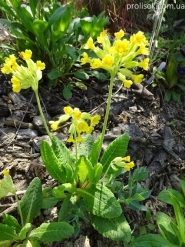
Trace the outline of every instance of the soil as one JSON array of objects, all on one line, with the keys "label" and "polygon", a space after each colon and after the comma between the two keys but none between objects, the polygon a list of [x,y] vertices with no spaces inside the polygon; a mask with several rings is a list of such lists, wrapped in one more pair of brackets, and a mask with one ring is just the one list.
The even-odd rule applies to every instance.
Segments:
[{"label": "soil", "polygon": [[[146,80],[142,86],[135,85],[129,90],[124,88],[117,81],[115,83],[111,106],[111,110],[108,125],[108,130],[105,137],[103,149],[113,140],[122,133],[127,132],[131,137],[128,150],[128,153],[138,166],[147,166],[148,178],[141,184],[146,188],[151,190],[151,197],[142,203],[152,212],[151,222],[155,225],[155,211],[172,212],[171,208],[157,199],[157,196],[161,190],[172,188],[179,190],[179,180],[180,176],[184,176],[185,162],[185,109],[184,105],[185,97],[181,99],[183,103],[181,106],[174,102],[166,103],[163,99],[163,93],[159,87],[154,88],[150,85],[146,87]],[[46,170],[40,156],[39,147],[41,140],[48,139],[41,122],[33,92],[29,90],[23,90],[18,94],[12,93],[8,77],[0,74],[0,173],[5,169],[10,169],[11,174],[20,196],[24,193],[31,180],[37,175],[41,180],[43,187],[52,186],[53,182]],[[88,90],[83,90],[76,87],[73,87],[71,100],[66,100],[62,95],[62,85],[59,84],[54,87],[48,87],[46,80],[40,86],[39,92],[43,109],[48,120],[55,119],[63,113],[63,107],[69,105],[80,108],[79,110],[101,115],[102,119],[101,123],[96,127],[96,134],[100,133],[102,126],[107,98],[108,88],[108,81],[102,81],[95,78],[92,78],[85,82]],[[103,237],[99,234],[88,224],[82,223],[80,234],[76,238],[75,237],[45,246],[60,247],[64,246],[73,247],[98,247],[103,246],[116,247],[118,244]],[[140,232],[142,226],[148,224],[145,219],[145,213],[141,211],[134,211],[124,207],[124,213],[127,219],[130,223],[136,234]],[[16,214],[16,208],[14,200],[11,196],[0,200],[0,214],[5,213]],[[47,220],[55,221],[57,216],[57,206],[49,210],[43,210],[41,216],[36,219],[37,224]],[[64,141],[67,139],[67,126],[63,126],[55,134]]]}]

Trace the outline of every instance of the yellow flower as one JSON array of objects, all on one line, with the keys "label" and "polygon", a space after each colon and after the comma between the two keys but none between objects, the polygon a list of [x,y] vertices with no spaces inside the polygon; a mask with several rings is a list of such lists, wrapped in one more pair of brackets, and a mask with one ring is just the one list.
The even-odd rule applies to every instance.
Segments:
[{"label": "yellow flower", "polygon": [[142,46],[140,46],[136,53],[138,54],[136,55],[149,55],[149,51],[148,47]]},{"label": "yellow flower", "polygon": [[131,80],[124,80],[124,87],[126,88],[130,88],[133,83]]},{"label": "yellow flower", "polygon": [[91,60],[86,52],[85,52],[81,55],[84,57],[80,59],[82,60],[80,60],[82,65],[87,64],[85,63],[90,63],[91,61]]},{"label": "yellow flower", "polygon": [[10,65],[6,64],[5,63],[1,70],[2,73],[12,73],[13,71],[13,70]]},{"label": "yellow flower", "polygon": [[59,119],[58,121],[49,121],[49,124],[51,124],[51,128],[55,131],[57,130],[60,122],[59,123]]},{"label": "yellow flower", "polygon": [[141,83],[144,76],[143,74],[138,74],[140,75],[132,75],[132,78],[136,84],[137,84]]},{"label": "yellow flower", "polygon": [[76,142],[83,142],[84,140],[81,135],[78,135],[77,140],[76,138]]},{"label": "yellow flower", "polygon": [[95,129],[94,128],[93,126],[88,126],[88,130],[87,128],[86,133],[87,134],[93,133],[91,132]]},{"label": "yellow flower", "polygon": [[118,41],[119,40],[124,36],[124,31],[122,29],[118,32],[114,33],[114,35]]},{"label": "yellow flower", "polygon": [[100,115],[96,115],[91,117],[90,116],[91,125],[94,126],[98,124],[101,118]]},{"label": "yellow flower", "polygon": [[75,141],[73,137],[73,135],[69,135],[71,136],[67,139],[67,142],[73,142],[74,144]]},{"label": "yellow flower", "polygon": [[103,30],[97,38],[98,43],[102,43],[107,36],[107,30]]},{"label": "yellow flower", "polygon": [[95,48],[94,43],[92,38],[90,37],[87,42],[84,48],[88,49],[95,50]]},{"label": "yellow flower", "polygon": [[18,70],[19,66],[15,61],[12,65],[12,70],[14,71]]},{"label": "yellow flower", "polygon": [[39,60],[39,61],[36,62],[36,65],[38,69],[43,70],[45,69],[45,63],[44,63]]},{"label": "yellow flower", "polygon": [[111,55],[107,54],[102,60],[102,66],[108,68],[110,68],[112,66],[113,62],[113,57]]},{"label": "yellow flower", "polygon": [[117,40],[115,43],[115,51],[122,54],[123,53],[124,53],[128,52],[129,48],[129,41],[125,39],[123,40]]},{"label": "yellow flower", "polygon": [[127,156],[121,159],[124,161],[130,162],[130,156]]},{"label": "yellow flower", "polygon": [[65,107],[63,109],[65,113],[65,114],[72,115],[73,113],[73,109],[69,106]]},{"label": "yellow flower", "polygon": [[131,43],[132,43],[138,46],[149,45],[148,41],[147,41],[145,36],[143,32],[140,31],[138,32],[137,33],[132,35],[130,38]]},{"label": "yellow flower", "polygon": [[99,59],[93,59],[90,64],[92,69],[100,68],[102,64],[101,60]]},{"label": "yellow flower", "polygon": [[9,169],[7,169],[2,172],[4,176],[9,176]]},{"label": "yellow flower", "polygon": [[72,116],[74,120],[80,120],[82,112],[81,114],[81,111],[78,109],[80,108],[74,108],[73,115],[74,116]]},{"label": "yellow flower", "polygon": [[24,60],[29,60],[32,56],[32,51],[27,49],[26,48],[25,52],[21,52],[20,55],[20,57]]},{"label": "yellow flower", "polygon": [[15,54],[14,56],[13,54],[8,57],[11,59],[12,63],[16,62],[16,59]]},{"label": "yellow flower", "polygon": [[149,58],[146,58],[137,65],[145,70],[148,70],[149,66]]},{"label": "yellow flower", "polygon": [[78,133],[80,133],[88,131],[88,127],[89,127],[87,123],[84,121],[80,121],[79,123],[78,121],[76,128]]},{"label": "yellow flower", "polygon": [[132,169],[135,165],[133,161],[129,163],[126,163],[123,167],[126,171],[130,171],[130,169]]},{"label": "yellow flower", "polygon": [[20,80],[14,76],[11,78],[12,86],[12,90],[15,92],[20,92],[21,91],[21,87]]}]

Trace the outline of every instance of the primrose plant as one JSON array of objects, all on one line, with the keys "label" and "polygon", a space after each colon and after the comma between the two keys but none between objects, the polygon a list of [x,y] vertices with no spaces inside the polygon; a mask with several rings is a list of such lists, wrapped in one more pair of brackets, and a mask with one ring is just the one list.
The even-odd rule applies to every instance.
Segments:
[{"label": "primrose plant", "polygon": [[47,243],[54,241],[58,241],[62,239],[62,238],[66,238],[72,235],[74,231],[72,226],[65,222],[60,222],[42,223],[38,228],[33,229],[33,219],[37,217],[40,213],[41,208],[42,204],[42,187],[41,182],[38,178],[34,178],[31,182],[26,192],[20,201],[16,193],[16,189],[14,185],[11,177],[9,174],[9,170],[3,170],[4,178],[0,182],[0,198],[5,197],[9,192],[15,197],[17,204],[20,222],[15,217],[8,214],[3,214],[2,219],[3,217],[2,223],[0,223],[0,246],[7,247],[40,247],[40,242]]},{"label": "primrose plant", "polygon": [[[131,69],[139,66],[147,71],[149,59],[145,57],[142,62],[138,59],[148,54],[148,42],[141,31],[131,36],[129,41],[124,36],[124,30],[115,33],[115,40],[112,45],[105,29],[97,38],[97,45],[90,37],[84,47],[87,51],[83,53],[81,60],[82,65],[89,63],[92,69],[105,69],[110,75],[110,84],[106,112],[103,125],[102,133],[94,140],[91,134],[95,127],[100,122],[100,116],[82,112],[78,108],[64,107],[64,114],[56,121],[50,121],[51,128],[56,131],[61,124],[70,120],[69,135],[67,142],[72,142],[74,145],[74,152],[70,151],[63,142],[50,132],[40,106],[40,101],[38,95],[38,81],[41,79],[42,71],[45,65],[41,61],[33,62],[30,49],[20,53],[21,58],[26,61],[27,67],[17,64],[15,57],[10,55],[5,61],[2,71],[4,73],[12,73],[13,75],[11,80],[13,91],[18,92],[22,89],[31,87],[35,93],[39,110],[47,132],[51,140],[51,146],[47,141],[43,141],[40,148],[42,159],[51,177],[58,181],[60,184],[52,188],[43,189],[43,201],[44,208],[48,208],[60,201],[62,202],[58,215],[58,222],[66,221],[74,227],[74,235],[78,234],[80,227],[80,220],[90,221],[95,229],[99,231],[105,237],[118,241],[129,243],[131,239],[131,230],[122,210],[121,204],[124,204],[132,209],[147,210],[144,206],[138,203],[149,196],[150,192],[143,189],[139,182],[147,176],[146,168],[136,168],[133,173],[129,175],[129,180],[127,184],[123,184],[122,179],[120,175],[130,171],[135,165],[130,156],[126,156],[127,149],[129,141],[129,136],[126,132],[118,137],[102,152],[102,146],[107,124],[111,101],[112,91],[115,77],[117,76],[123,82],[125,87],[128,88],[133,84],[132,80],[136,83],[141,83],[143,76],[142,74],[134,75]],[[93,58],[89,57],[92,52],[94,52]]]}]

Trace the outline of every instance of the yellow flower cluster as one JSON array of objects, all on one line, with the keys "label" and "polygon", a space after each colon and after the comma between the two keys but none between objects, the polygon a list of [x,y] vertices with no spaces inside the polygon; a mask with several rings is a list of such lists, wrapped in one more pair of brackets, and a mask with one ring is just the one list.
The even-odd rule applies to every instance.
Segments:
[{"label": "yellow flower cluster", "polygon": [[130,160],[130,156],[127,156],[123,158],[121,157],[116,157],[112,162],[111,167],[115,170],[117,170],[116,166],[124,168],[126,171],[130,171],[130,169],[131,169],[135,166],[134,162]]},{"label": "yellow flower cluster", "polygon": [[90,58],[87,52],[82,53],[81,64],[89,63],[92,69],[101,68],[107,70],[110,74],[117,75],[120,80],[123,81],[124,87],[130,88],[134,81],[136,83],[141,83],[143,78],[143,74],[134,75],[130,69],[136,67],[140,67],[144,69],[144,70],[148,70],[149,62],[149,58],[145,58],[143,61],[139,61],[138,56],[141,55],[149,55],[149,50],[147,46],[150,45],[146,39],[145,35],[140,31],[130,37],[130,40],[123,38],[125,34],[123,30],[118,31],[114,35],[115,39],[112,45],[110,41],[106,30],[103,30],[97,39],[97,43],[98,43],[103,47],[95,46],[92,38],[90,37],[87,42],[84,48],[87,49],[93,50],[97,56],[97,58]]},{"label": "yellow flower cluster", "polygon": [[65,122],[69,119],[71,118],[72,120],[72,122],[70,126],[68,131],[70,135],[67,141],[68,142],[72,142],[74,143],[79,142],[83,142],[84,140],[80,133],[84,133],[89,134],[94,130],[94,127],[98,124],[100,120],[100,116],[98,115],[91,116],[89,113],[83,112],[80,111],[79,108],[75,108],[73,109],[69,106],[63,108],[65,114],[56,121],[50,121],[49,123],[51,124],[51,128],[55,131],[58,129],[60,124]]},{"label": "yellow flower cluster", "polygon": [[42,72],[41,70],[45,69],[45,65],[43,62],[39,61],[38,60],[35,64],[31,58],[32,56],[32,51],[30,50],[25,50],[25,52],[20,52],[20,57],[24,60],[26,61],[27,67],[22,66],[24,65],[20,65],[16,62],[16,58],[14,55],[10,55],[9,57],[5,59],[5,63],[2,69],[1,68],[2,73],[10,73],[13,75],[11,79],[12,84],[12,88],[14,92],[20,92],[21,89],[26,89],[30,87],[34,90],[34,91],[38,89],[38,82],[42,77]]}]

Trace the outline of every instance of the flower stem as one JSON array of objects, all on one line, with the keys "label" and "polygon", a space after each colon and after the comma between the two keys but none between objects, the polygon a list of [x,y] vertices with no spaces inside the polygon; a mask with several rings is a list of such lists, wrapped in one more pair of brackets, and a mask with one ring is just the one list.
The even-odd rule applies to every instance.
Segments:
[{"label": "flower stem", "polygon": [[33,91],[35,92],[36,99],[38,107],[42,120],[47,133],[50,139],[52,139],[52,137],[46,122],[46,120],[44,116],[40,102],[40,100],[38,94],[38,90]]},{"label": "flower stem", "polygon": [[116,74],[112,73],[110,79],[109,91],[108,96],[106,109],[104,121],[103,126],[100,142],[99,147],[97,158],[97,162],[100,156],[101,151],[104,138],[107,126],[108,119],[109,115],[111,102],[112,94],[114,79],[115,75]]},{"label": "flower stem", "polygon": [[18,211],[20,216],[22,228],[24,226],[23,221],[23,217],[21,209],[19,200],[17,195],[15,191],[15,194],[14,195],[17,203]]}]

